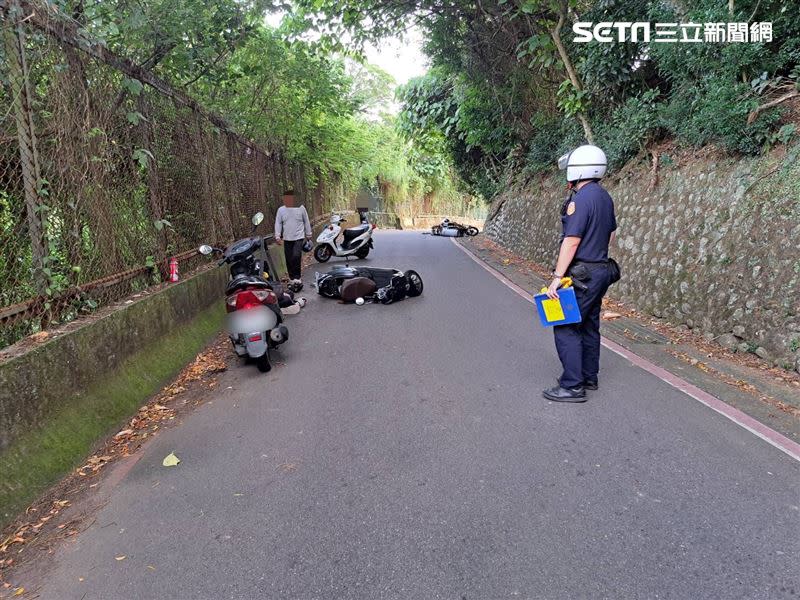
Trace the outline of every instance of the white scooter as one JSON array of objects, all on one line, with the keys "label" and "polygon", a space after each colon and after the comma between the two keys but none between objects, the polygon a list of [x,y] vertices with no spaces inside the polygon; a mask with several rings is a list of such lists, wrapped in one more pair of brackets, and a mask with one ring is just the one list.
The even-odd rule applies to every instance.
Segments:
[{"label": "white scooter", "polygon": [[330,223],[319,235],[316,240],[317,244],[314,251],[314,258],[321,263],[327,262],[333,256],[346,257],[354,255],[361,259],[366,258],[373,245],[372,235],[376,226],[372,224],[364,217],[361,225],[343,230],[343,240],[340,245],[336,240],[342,231],[341,223],[347,222],[339,214],[332,214]]}]

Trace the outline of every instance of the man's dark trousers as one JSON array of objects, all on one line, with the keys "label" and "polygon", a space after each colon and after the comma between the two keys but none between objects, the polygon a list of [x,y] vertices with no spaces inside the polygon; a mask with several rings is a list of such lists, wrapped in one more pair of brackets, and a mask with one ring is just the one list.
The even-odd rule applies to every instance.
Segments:
[{"label": "man's dark trousers", "polygon": [[290,241],[285,239],[283,243],[285,259],[289,278],[294,280],[301,278],[302,247],[304,242],[304,239]]},{"label": "man's dark trousers", "polygon": [[554,332],[556,349],[563,367],[563,373],[559,381],[562,388],[574,388],[586,383],[598,382],[601,335],[599,331],[602,300],[610,284],[609,267],[605,264],[596,264],[590,270],[591,278],[585,283],[588,289],[584,290],[575,289],[582,318],[582,322],[569,325],[554,326]]}]

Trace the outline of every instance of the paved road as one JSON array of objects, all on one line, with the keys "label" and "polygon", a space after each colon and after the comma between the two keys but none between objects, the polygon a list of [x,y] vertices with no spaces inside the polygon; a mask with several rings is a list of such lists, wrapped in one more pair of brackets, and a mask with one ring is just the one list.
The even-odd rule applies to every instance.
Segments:
[{"label": "paved road", "polygon": [[[600,388],[585,405],[549,404],[539,391],[553,382],[559,367],[549,334],[533,324],[531,305],[501,285],[447,240],[405,232],[379,232],[371,265],[418,269],[427,284],[423,296],[390,306],[346,306],[314,297],[303,315],[291,319],[291,341],[282,354],[286,364],[263,376],[251,367],[234,368],[220,380],[218,397],[151,442],[87,532],[55,555],[40,593],[44,599],[136,598],[448,599],[555,598],[788,598],[800,595],[800,473],[796,461],[618,356],[604,352]],[[159,463],[172,450],[184,460],[178,468],[164,469]]]}]

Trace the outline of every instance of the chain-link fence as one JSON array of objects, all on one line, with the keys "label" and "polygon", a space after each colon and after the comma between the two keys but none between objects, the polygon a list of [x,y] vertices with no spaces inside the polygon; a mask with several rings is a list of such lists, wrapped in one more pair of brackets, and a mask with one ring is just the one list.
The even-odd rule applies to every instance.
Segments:
[{"label": "chain-link fence", "polygon": [[309,191],[303,167],[285,160],[278,149],[263,149],[231,130],[223,119],[205,110],[192,99],[136,65],[110,53],[103,45],[87,38],[80,25],[42,0],[0,0],[2,43],[0,47],[0,140],[0,348],[56,322],[63,322],[166,279],[169,257],[178,256],[182,274],[201,264],[194,249],[201,243],[223,244],[248,232],[250,215],[261,209],[269,220],[277,208],[282,188],[294,187],[312,216],[321,215],[324,194],[319,187]]}]

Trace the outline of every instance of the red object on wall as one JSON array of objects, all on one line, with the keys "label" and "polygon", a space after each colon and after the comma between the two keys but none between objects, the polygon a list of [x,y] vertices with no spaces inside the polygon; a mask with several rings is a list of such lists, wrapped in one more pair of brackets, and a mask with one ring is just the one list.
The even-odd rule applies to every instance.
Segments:
[{"label": "red object on wall", "polygon": [[179,274],[178,261],[176,257],[171,257],[169,261],[169,282],[179,282]]}]

